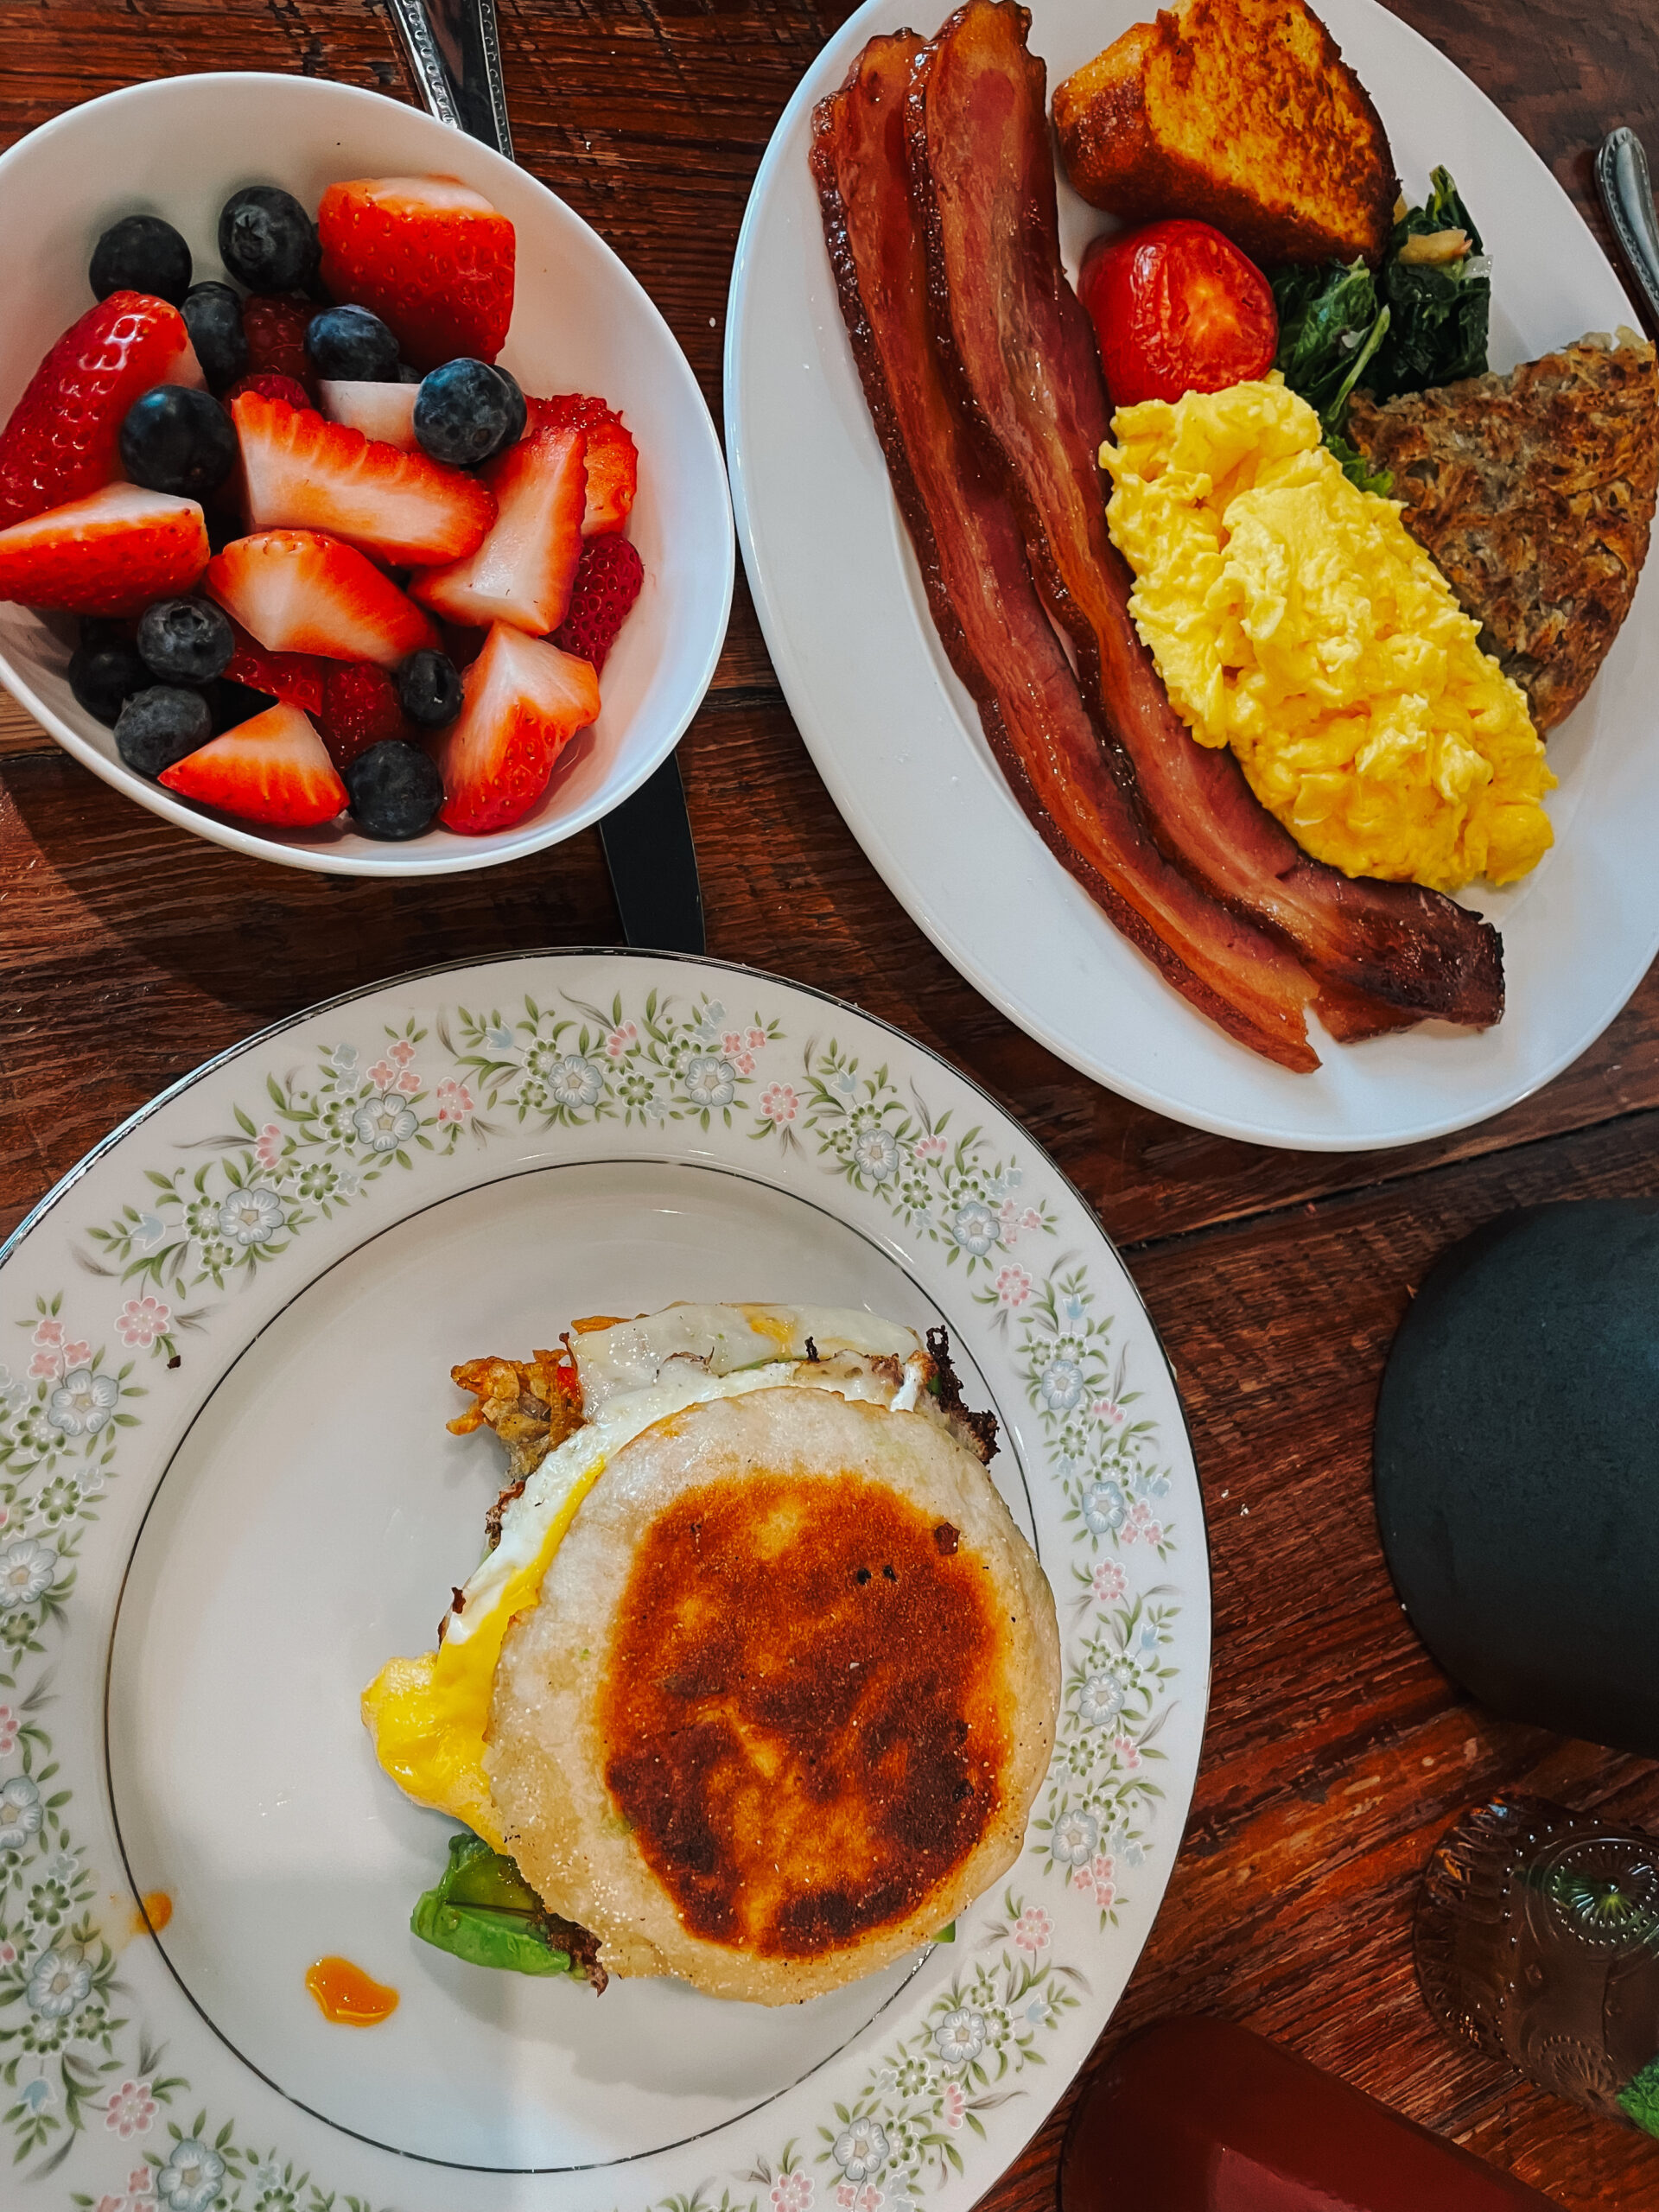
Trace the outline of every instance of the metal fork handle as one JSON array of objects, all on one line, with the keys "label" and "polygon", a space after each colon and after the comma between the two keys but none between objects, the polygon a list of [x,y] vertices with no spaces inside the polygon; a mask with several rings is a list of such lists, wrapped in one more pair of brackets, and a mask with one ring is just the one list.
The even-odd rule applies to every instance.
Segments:
[{"label": "metal fork handle", "polygon": [[1659,320],[1659,227],[1647,160],[1641,141],[1630,128],[1620,127],[1609,133],[1597,153],[1596,172],[1601,195],[1618,241],[1639,283],[1653,315]]},{"label": "metal fork handle", "polygon": [[416,88],[428,111],[440,121],[490,144],[509,159],[514,158],[500,52],[495,0],[391,0],[391,12],[415,77]]}]

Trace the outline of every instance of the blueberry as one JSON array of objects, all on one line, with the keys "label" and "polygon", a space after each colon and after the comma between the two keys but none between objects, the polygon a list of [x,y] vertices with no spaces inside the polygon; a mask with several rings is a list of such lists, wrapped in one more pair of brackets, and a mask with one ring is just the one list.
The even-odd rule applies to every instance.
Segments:
[{"label": "blueberry", "polygon": [[369,837],[399,842],[418,836],[429,826],[443,798],[442,779],[435,764],[420,747],[400,741],[386,741],[373,746],[352,761],[343,773],[358,827]]},{"label": "blueberry", "polygon": [[454,467],[470,467],[486,461],[522,436],[528,414],[522,389],[508,372],[474,359],[454,359],[431,372],[422,383],[414,410],[413,426],[417,442],[433,459]]},{"label": "blueberry", "polygon": [[137,772],[152,779],[208,741],[212,733],[212,717],[207,702],[200,691],[168,685],[156,685],[133,694],[124,704],[115,725],[115,744],[121,759]]},{"label": "blueberry", "polygon": [[226,203],[219,219],[218,241],[220,259],[230,274],[254,291],[269,295],[308,287],[317,270],[320,250],[315,227],[300,203],[289,193],[273,186],[255,185],[237,193]]},{"label": "blueberry", "polygon": [[236,462],[238,448],[235,431],[227,411],[207,393],[183,385],[160,385],[142,395],[128,410],[119,431],[119,453],[125,474],[133,483],[165,493],[199,499],[221,485]]},{"label": "blueberry", "polygon": [[423,380],[423,372],[409,364],[399,361],[397,380],[399,384],[419,385]]},{"label": "blueberry", "polygon": [[205,282],[192,287],[184,298],[181,309],[198,361],[210,385],[219,391],[239,378],[247,368],[248,349],[243,325],[240,296],[228,285],[215,282]]},{"label": "blueberry", "polygon": [[89,283],[97,300],[102,301],[118,290],[126,289],[160,297],[178,307],[184,301],[191,283],[192,257],[185,239],[169,223],[152,215],[133,215],[121,219],[103,232],[94,250],[89,269]]},{"label": "blueberry", "polygon": [[155,602],[144,612],[137,628],[137,651],[154,676],[168,683],[204,683],[222,674],[236,647],[230,620],[219,607],[205,600],[181,598]]},{"label": "blueberry", "polygon": [[450,658],[435,649],[423,648],[408,657],[396,670],[396,679],[401,704],[410,720],[424,728],[440,728],[454,720],[462,704],[462,679]]},{"label": "blueberry", "polygon": [[350,304],[329,308],[311,319],[306,334],[306,348],[320,378],[331,380],[373,382],[397,381],[398,360],[397,341],[383,321],[364,308]]},{"label": "blueberry", "polygon": [[150,674],[134,645],[122,638],[87,639],[86,634],[69,662],[68,678],[73,696],[80,706],[98,721],[113,727],[128,696],[152,683]]}]

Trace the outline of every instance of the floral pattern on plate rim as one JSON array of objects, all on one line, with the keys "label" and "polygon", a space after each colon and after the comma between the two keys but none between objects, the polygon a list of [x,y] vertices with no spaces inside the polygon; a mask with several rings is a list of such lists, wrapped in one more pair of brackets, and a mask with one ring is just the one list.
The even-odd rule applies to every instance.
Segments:
[{"label": "floral pattern on plate rim", "polygon": [[1105,1929],[1152,1843],[1179,1593],[1168,1581],[1131,1587],[1135,1554],[1166,1561],[1176,1546],[1168,1472],[1084,1262],[1053,1251],[1058,1211],[985,1137],[831,1039],[810,1039],[791,1067],[779,1019],[734,1017],[705,992],[685,1009],[653,990],[637,1008],[524,998],[521,1014],[460,1007],[324,1051],[308,1074],[266,1075],[263,1098],[205,1144],[206,1160],[146,1172],[146,1189],[89,1235],[81,1263],[110,1286],[103,1314],[38,1295],[0,1372],[0,2119],[16,2164],[50,2175],[95,2120],[119,2143],[112,2188],[72,2197],[86,2212],[368,2212],[365,2200],[326,2190],[290,2158],[243,2140],[234,2121],[181,2120],[190,2085],[125,2016],[117,1955],[92,1910],[99,1881],[73,1839],[49,1729],[49,1639],[67,1634],[79,1544],[95,1526],[148,1362],[177,1366],[181,1333],[209,1329],[222,1298],[285,1254],[311,1224],[364,1201],[380,1178],[518,1126],[720,1124],[845,1179],[914,1241],[940,1247],[1008,1346],[1065,1500],[1069,1586],[1057,1588],[1065,1664],[1058,1738],[1026,1850],[1037,1889],[1012,1883],[983,1928],[956,1931],[964,1961],[920,2023],[883,2052],[851,2102],[835,2101],[810,2144],[796,2139],[722,2189],[663,2199],[652,2212],[904,2212],[964,2166],[963,2146],[1044,2055],[1042,2040],[1090,1989],[1083,1967],[1052,1956],[1056,1921],[1041,1898],[1053,1880],[1081,1894]]}]

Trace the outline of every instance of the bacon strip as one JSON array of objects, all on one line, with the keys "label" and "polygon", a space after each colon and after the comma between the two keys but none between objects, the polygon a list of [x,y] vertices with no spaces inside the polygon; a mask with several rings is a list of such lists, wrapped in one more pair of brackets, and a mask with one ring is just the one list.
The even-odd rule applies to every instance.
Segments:
[{"label": "bacon strip", "polygon": [[874,39],[855,63],[844,86],[815,111],[812,160],[829,251],[865,392],[919,563],[936,625],[954,668],[976,700],[989,743],[1024,809],[1056,856],[1174,987],[1236,1039],[1287,1067],[1304,1071],[1319,1065],[1306,1036],[1303,1010],[1313,988],[1302,968],[1270,938],[1205,896],[1157,849],[1135,794],[1131,770],[1100,747],[1061,645],[1033,586],[1015,516],[980,461],[969,427],[941,377],[928,315],[924,248],[906,180],[903,96],[921,40],[909,33]]},{"label": "bacon strip", "polygon": [[[1478,1027],[1497,1021],[1503,1010],[1502,948],[1496,931],[1451,899],[1414,885],[1351,879],[1310,858],[1254,798],[1232,753],[1198,745],[1172,707],[1128,610],[1129,572],[1109,538],[1096,457],[1111,418],[1091,327],[1061,267],[1044,63],[1027,50],[1029,12],[1012,0],[968,0],[916,60],[908,101],[911,177],[927,232],[930,295],[948,381],[976,416],[1003,472],[1043,597],[1076,646],[1084,695],[1109,744],[1128,755],[1159,845],[1211,894],[1281,937],[1332,995],[1327,1025],[1338,1035],[1430,1015]],[[1369,1022],[1355,1007],[1354,995],[1380,1002]]]}]

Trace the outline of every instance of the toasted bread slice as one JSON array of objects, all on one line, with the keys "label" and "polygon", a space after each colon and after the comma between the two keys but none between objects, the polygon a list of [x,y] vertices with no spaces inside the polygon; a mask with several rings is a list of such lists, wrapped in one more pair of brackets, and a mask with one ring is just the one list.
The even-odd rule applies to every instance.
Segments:
[{"label": "toasted bread slice", "polygon": [[1135,220],[1184,215],[1211,222],[1263,266],[1330,258],[1380,260],[1387,246],[1399,188],[1386,133],[1372,102],[1321,22],[1301,0],[1186,0],[1178,11],[1135,27],[1056,89],[1052,107],[1065,170],[1072,187],[1094,205]]},{"label": "toasted bread slice", "polygon": [[1377,404],[1357,394],[1349,411],[1348,435],[1375,467],[1390,469],[1407,526],[1441,569],[1465,610],[1483,624],[1482,643],[1526,693],[1541,734],[1559,724],[1586,694],[1630,609],[1647,550],[1659,486],[1659,383],[1654,345],[1623,331],[1612,345],[1590,337],[1502,375],[1489,374]]}]

